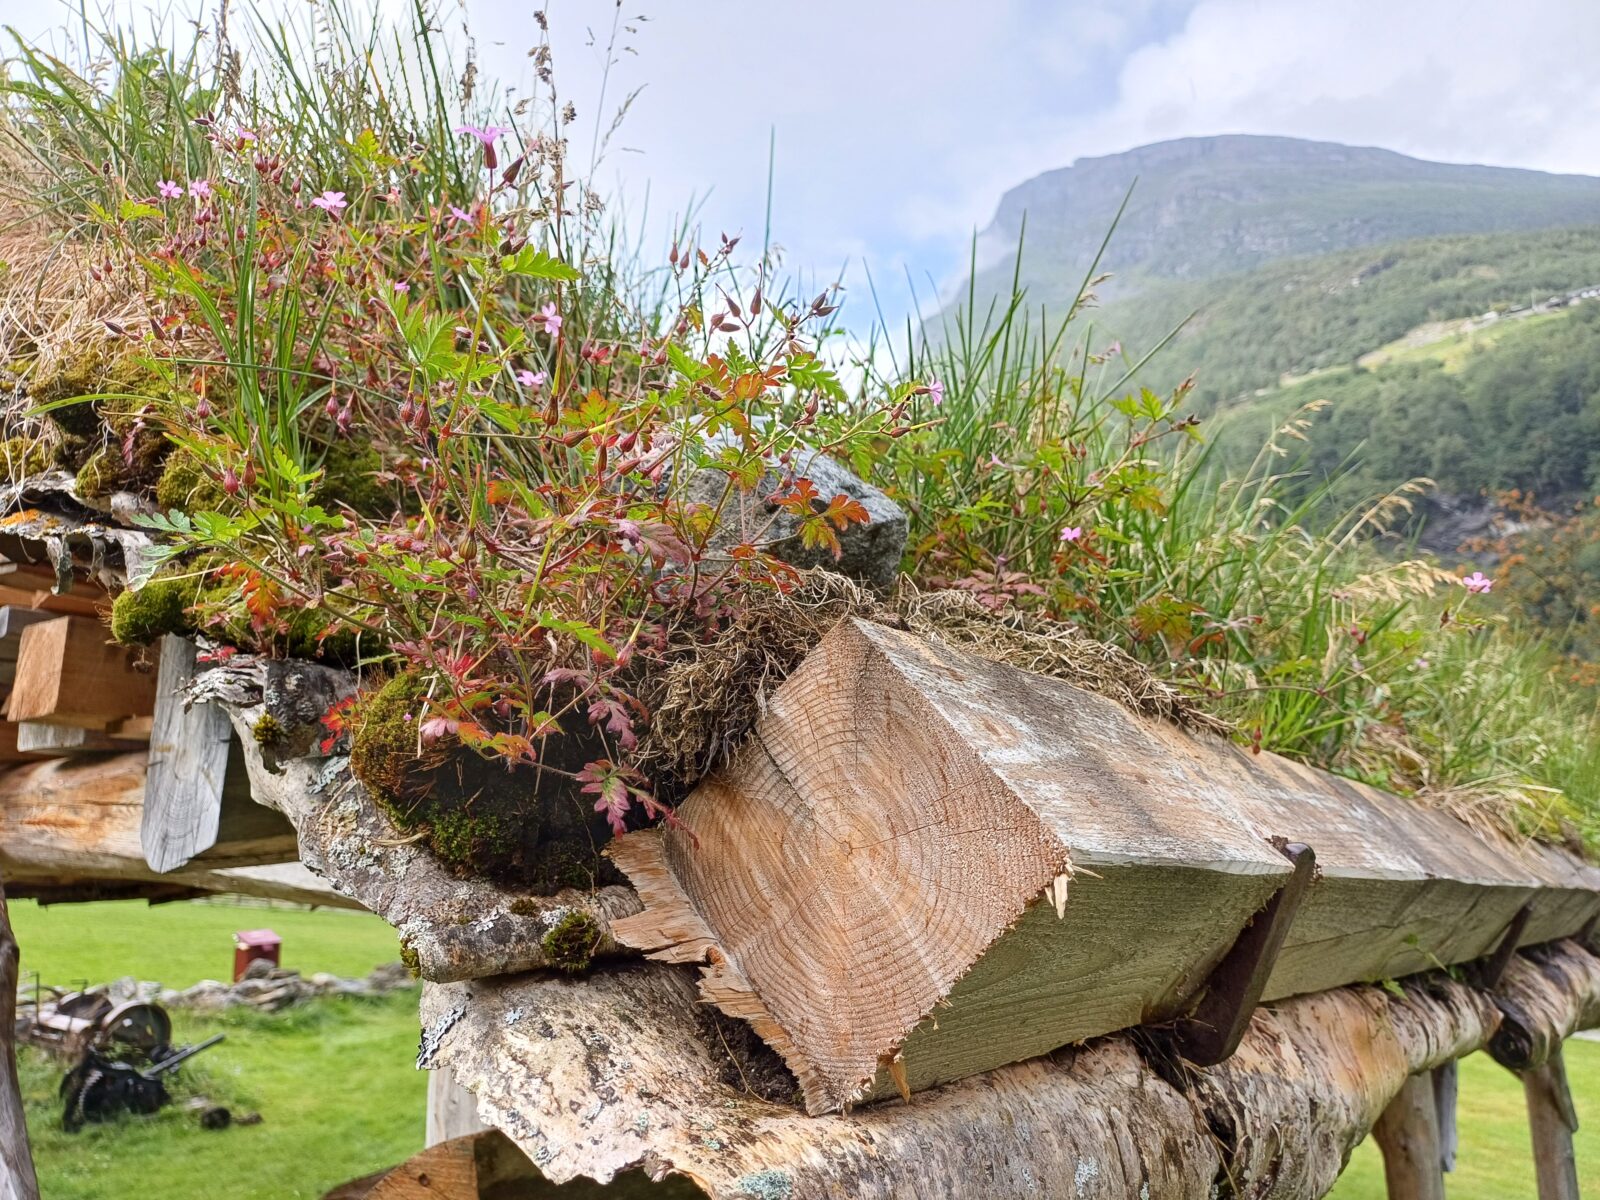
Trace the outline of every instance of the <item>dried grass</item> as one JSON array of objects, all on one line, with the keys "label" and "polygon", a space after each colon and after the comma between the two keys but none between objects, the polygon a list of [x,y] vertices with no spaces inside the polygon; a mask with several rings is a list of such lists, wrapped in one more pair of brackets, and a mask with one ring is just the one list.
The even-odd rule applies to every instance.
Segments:
[{"label": "dried grass", "polygon": [[894,595],[884,599],[856,582],[822,569],[806,572],[795,590],[750,596],[715,639],[677,648],[670,663],[644,690],[653,717],[639,748],[638,763],[665,793],[688,786],[729,758],[749,733],[771,693],[835,624],[847,615],[937,638],[988,660],[1060,679],[1112,700],[1136,713],[1223,735],[1231,728],[1122,650],[1083,635],[1071,626],[1020,611],[994,613],[964,591],[921,591],[904,578]]}]

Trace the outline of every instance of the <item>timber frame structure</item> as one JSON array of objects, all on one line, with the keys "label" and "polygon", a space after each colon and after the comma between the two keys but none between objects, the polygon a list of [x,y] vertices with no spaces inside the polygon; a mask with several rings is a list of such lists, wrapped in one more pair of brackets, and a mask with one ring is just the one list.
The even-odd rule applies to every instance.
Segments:
[{"label": "timber frame structure", "polygon": [[[368,908],[396,926],[422,980],[420,1067],[432,1069],[428,1151],[330,1196],[706,1196],[738,1200],[826,1197],[1318,1197],[1330,1189],[1354,1146],[1371,1132],[1383,1151],[1391,1197],[1437,1197],[1454,1156],[1455,1061],[1481,1048],[1524,1080],[1542,1200],[1577,1196],[1562,1041],[1600,1022],[1600,871],[1562,848],[1498,840],[1435,810],[1128,712],[1105,699],[882,625],[847,618],[773,695],[746,748],[694,791],[677,826],[624,836],[610,851],[633,885],[536,897],[448,870],[368,797],[341,754],[323,749],[318,717],[355,687],[350,675],[316,664],[207,656],[175,636],[144,656],[109,646],[99,622],[108,561],[136,554],[139,535],[33,514],[0,539],[0,674],[10,691],[0,741],[0,876],[9,895],[53,901],[243,892]],[[33,1196],[8,1044],[0,1073],[0,1198]],[[588,973],[560,970],[548,935],[577,917],[590,932]],[[15,944],[0,918],[0,1006],[15,996]],[[253,734],[267,716],[283,735],[264,747]]]}]

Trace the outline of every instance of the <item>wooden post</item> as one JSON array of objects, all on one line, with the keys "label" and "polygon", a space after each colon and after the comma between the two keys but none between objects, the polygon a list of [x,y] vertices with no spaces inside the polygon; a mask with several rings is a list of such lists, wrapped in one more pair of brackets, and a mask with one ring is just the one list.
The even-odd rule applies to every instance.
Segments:
[{"label": "wooden post", "polygon": [[0,882],[0,1200],[38,1200],[39,1194],[25,1122],[15,1055],[16,997],[19,978],[19,949],[10,925],[4,897],[3,882]]},{"label": "wooden post", "polygon": [[1445,1200],[1437,1112],[1431,1076],[1425,1073],[1410,1075],[1399,1092],[1380,1117],[1372,1132],[1383,1154],[1388,1200]]},{"label": "wooden post", "polygon": [[1558,1045],[1542,1065],[1521,1073],[1529,1116],[1536,1175],[1538,1200],[1578,1200],[1579,1194],[1573,1139],[1578,1123],[1567,1080],[1562,1052]]},{"label": "wooden post", "polygon": [[478,1117],[476,1101],[473,1095],[456,1081],[453,1071],[448,1066],[441,1066],[429,1072],[426,1106],[425,1131],[425,1147],[431,1147],[450,1140],[483,1131],[487,1128]]},{"label": "wooden post", "polygon": [[1459,1061],[1453,1059],[1432,1071],[1432,1081],[1439,1132],[1441,1168],[1446,1174],[1454,1171],[1459,1145],[1457,1115],[1459,1083]]}]

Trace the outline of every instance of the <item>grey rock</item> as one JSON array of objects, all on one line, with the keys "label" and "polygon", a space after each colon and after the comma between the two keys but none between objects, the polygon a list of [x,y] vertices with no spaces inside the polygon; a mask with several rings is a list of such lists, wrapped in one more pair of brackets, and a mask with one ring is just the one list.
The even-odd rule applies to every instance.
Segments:
[{"label": "grey rock", "polygon": [[[723,552],[745,542],[754,542],[782,561],[802,569],[822,566],[887,591],[895,585],[910,525],[904,511],[886,495],[822,453],[810,452],[786,468],[770,467],[753,490],[728,492],[729,477],[717,468],[701,467],[686,482],[684,499],[714,508],[722,505],[720,520],[708,546],[712,551]],[[818,501],[825,504],[841,493],[861,503],[870,519],[838,531],[842,554],[837,560],[828,547],[807,548],[800,537],[800,518],[771,502],[770,497],[801,476],[815,484]]]}]

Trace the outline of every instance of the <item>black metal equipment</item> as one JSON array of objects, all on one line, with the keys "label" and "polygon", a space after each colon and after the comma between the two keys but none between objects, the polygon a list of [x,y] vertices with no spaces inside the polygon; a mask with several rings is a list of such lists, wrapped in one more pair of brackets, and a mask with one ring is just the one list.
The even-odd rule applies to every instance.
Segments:
[{"label": "black metal equipment", "polygon": [[[79,1062],[64,1077],[59,1090],[63,1105],[63,1126],[69,1132],[78,1132],[86,1123],[105,1122],[124,1112],[146,1115],[154,1113],[171,1099],[162,1079],[194,1055],[224,1040],[222,1033],[195,1045],[176,1049],[163,1041],[147,1044],[152,1025],[140,1021],[131,1032],[136,1036],[121,1039],[112,1031],[85,1050]],[[124,1050],[128,1059],[145,1059],[143,1066],[111,1056]]]}]

